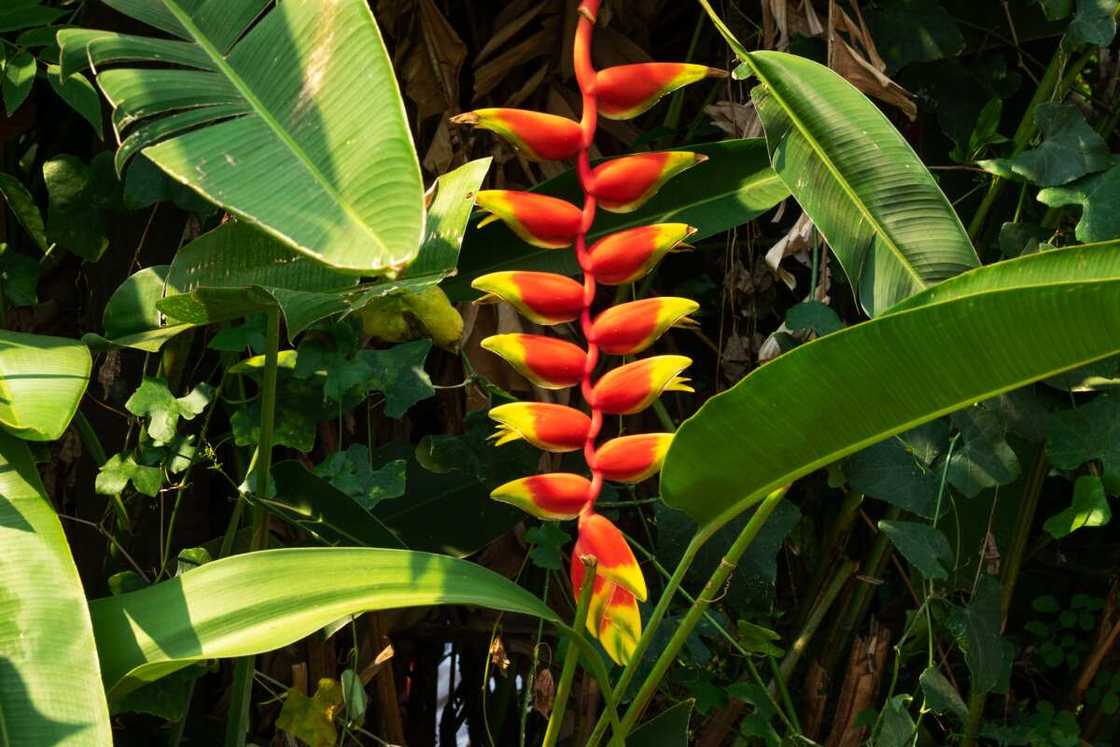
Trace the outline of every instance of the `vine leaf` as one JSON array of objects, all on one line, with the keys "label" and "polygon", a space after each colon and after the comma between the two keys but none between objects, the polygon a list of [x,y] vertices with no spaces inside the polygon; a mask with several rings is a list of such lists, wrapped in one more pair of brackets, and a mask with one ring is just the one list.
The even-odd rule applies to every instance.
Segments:
[{"label": "vine leaf", "polygon": [[1083,527],[1097,527],[1107,525],[1111,519],[1111,510],[1104,486],[1100,478],[1094,475],[1082,475],[1075,481],[1071,506],[1046,520],[1044,530],[1056,539],[1060,539]]},{"label": "vine leaf", "polygon": [[191,420],[206,409],[211,400],[213,392],[212,387],[206,384],[200,384],[185,396],[176,398],[169,389],[165,379],[154,377],[144,377],[140,386],[126,402],[125,407],[131,414],[149,418],[148,433],[157,446],[165,444],[174,439],[179,419]]}]

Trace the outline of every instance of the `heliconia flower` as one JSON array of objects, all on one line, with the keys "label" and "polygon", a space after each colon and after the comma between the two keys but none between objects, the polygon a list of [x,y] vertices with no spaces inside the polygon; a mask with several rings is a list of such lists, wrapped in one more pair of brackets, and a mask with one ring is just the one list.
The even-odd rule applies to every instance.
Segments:
[{"label": "heliconia flower", "polygon": [[620,437],[609,440],[599,447],[595,455],[595,467],[607,480],[632,484],[639,483],[660,471],[673,437],[672,433],[648,433]]},{"label": "heliconia flower", "polygon": [[629,415],[638,413],[648,407],[665,391],[693,392],[686,379],[678,375],[693,362],[689,357],[678,355],[662,355],[642,359],[610,370],[597,381],[592,391],[591,404],[605,413],[613,415]]},{"label": "heliconia flower", "polygon": [[488,415],[499,424],[493,437],[497,446],[519,439],[523,439],[538,448],[552,452],[566,452],[581,449],[585,443],[591,422],[587,415],[571,407],[549,403],[527,402],[515,402],[492,408]]},{"label": "heliconia flower", "polygon": [[508,190],[483,190],[476,194],[476,205],[492,214],[478,224],[479,228],[499,219],[521,239],[532,245],[544,248],[562,248],[570,246],[579,230],[581,218],[580,208],[564,200],[536,193]]},{"label": "heliconia flower", "polygon": [[527,157],[533,160],[561,160],[575,158],[581,147],[582,135],[579,123],[565,117],[534,111],[511,108],[484,108],[458,115],[450,118],[451,123],[472,126],[492,131],[513,145]]},{"label": "heliconia flower", "polygon": [[682,223],[668,223],[637,227],[617,232],[604,237],[590,247],[590,271],[598,282],[607,285],[618,285],[633,282],[650,272],[666,253],[689,248],[681,243],[696,232],[695,228]]},{"label": "heliconia flower", "polygon": [[[587,621],[587,627],[590,633],[599,639],[607,653],[617,664],[625,666],[629,661],[641,636],[641,623],[640,612],[634,595],[619,585],[607,581],[597,573],[594,583]],[[578,593],[586,573],[585,568],[578,555],[573,552],[570,571],[574,590]]]},{"label": "heliconia flower", "polygon": [[592,512],[586,512],[579,515],[578,537],[572,551],[574,556],[592,555],[598,560],[597,575],[606,581],[620,586],[632,594],[640,601],[646,601],[647,591],[644,577],[631,548],[618,528],[605,516]]},{"label": "heliconia flower", "polygon": [[576,385],[582,381],[587,353],[577,345],[560,339],[539,335],[510,333],[491,336],[483,339],[480,346],[500,356],[522,375],[536,385],[546,389],[562,389]]},{"label": "heliconia flower", "polygon": [[619,120],[630,119],[641,114],[650,108],[663,96],[683,86],[708,77],[727,77],[726,71],[693,64],[677,63],[640,63],[606,68],[597,73],[594,92],[598,103],[599,111],[606,118]]},{"label": "heliconia flower", "polygon": [[511,304],[528,320],[541,325],[553,325],[573,321],[579,317],[583,308],[583,286],[572,278],[552,273],[521,271],[501,271],[480,276],[472,282],[472,287],[487,293],[478,302],[489,302],[501,300]]},{"label": "heliconia flower", "polygon": [[631,155],[613,159],[601,164],[594,169],[594,192],[599,206],[606,210],[617,213],[628,213],[636,210],[654,195],[667,180],[694,166],[707,160],[706,155],[681,151],[667,151]]},{"label": "heliconia flower", "polygon": [[675,297],[655,297],[616,305],[605,310],[592,322],[589,339],[608,354],[627,355],[643,351],[651,345],[672,326],[696,326],[695,322],[687,316],[699,309],[699,304],[690,299]]},{"label": "heliconia flower", "polygon": [[551,520],[568,520],[576,518],[588,501],[591,484],[589,480],[579,475],[570,473],[548,473],[523,478],[511,481],[495,489],[490,498],[513,505],[540,519]]}]

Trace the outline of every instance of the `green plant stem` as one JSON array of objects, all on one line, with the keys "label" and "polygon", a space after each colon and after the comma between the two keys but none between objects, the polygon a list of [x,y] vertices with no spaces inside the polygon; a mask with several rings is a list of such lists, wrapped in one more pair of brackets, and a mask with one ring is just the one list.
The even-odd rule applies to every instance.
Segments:
[{"label": "green plant stem", "polygon": [[768,654],[767,658],[773,679],[773,683],[780,695],[784,705],[793,720],[792,727],[799,735],[801,730],[799,722],[796,715],[797,711],[783,677],[777,661],[774,656]]},{"label": "green plant stem", "polygon": [[[267,313],[266,350],[261,386],[261,414],[260,431],[256,456],[248,470],[251,477],[255,468],[257,479],[249,481],[251,491],[265,497],[271,493],[271,480],[270,475],[275,415],[279,347],[280,341],[280,320],[278,308],[270,308]],[[236,660],[225,738],[225,747],[244,747],[248,730],[249,710],[255,666],[255,656],[245,656]],[[254,504],[251,508],[253,530],[250,547],[251,551],[263,549],[267,546],[267,519],[265,509],[260,504]]]},{"label": "green plant stem", "polygon": [[[624,669],[611,694],[616,701],[622,697],[639,669],[639,664],[652,642],[654,636],[689,568],[702,547],[723,524],[707,524],[699,529],[690,541],[661,594],[658,602],[645,625],[642,635],[638,642],[629,662]],[[588,741],[588,747],[595,747],[601,740],[607,728],[607,715],[600,716]],[[747,504],[743,510],[749,509],[752,504]]]},{"label": "green plant stem", "polygon": [[[558,740],[580,655],[579,647],[571,644],[566,653],[553,707],[544,738],[543,747],[555,747]],[[573,627],[576,636],[583,637],[597,570],[597,560],[592,556],[581,556],[580,560],[584,566],[584,577],[573,622]]]},{"label": "green plant stem", "polygon": [[[94,462],[99,468],[107,462],[108,457],[93,426],[79,409],[75,414],[74,421],[77,426],[79,437],[84,447]],[[120,495],[113,495],[114,506],[117,514],[118,526],[127,532],[130,525],[130,518]]]},{"label": "green plant stem", "polygon": [[754,540],[785,495],[787,488],[782,488],[767,495],[722,559],[698,597],[657,659],[622,718],[622,734],[615,735],[624,740],[641,716],[665,675],[708,607],[718,596],[742,555]]},{"label": "green plant stem", "polygon": [[985,707],[986,694],[973,688],[970,693],[968,701],[968,710],[960,747],[975,747]]},{"label": "green plant stem", "polygon": [[1049,466],[1044,447],[1040,446],[1025,485],[1017,514],[1011,542],[1003,558],[1000,605],[1001,617],[1001,629],[1005,624],[1020,571],[1022,566],[1040,498],[1042,489]]},{"label": "green plant stem", "polygon": [[[1017,515],[1011,543],[1005,556],[1001,579],[1000,611],[1001,615],[1001,631],[1005,624],[1019,574],[1022,567],[1031,530],[1036,515],[1042,488],[1049,467],[1044,447],[1040,447],[1025,485],[1019,511]],[[975,744],[985,708],[987,693],[971,687],[968,701],[968,714],[961,743],[962,747],[970,747]]]},{"label": "green plant stem", "polygon": [[823,621],[826,614],[832,606],[850,577],[856,571],[857,562],[848,558],[841,564],[817,600],[800,632],[783,659],[780,668],[780,678],[783,682],[789,679],[807,648]]},{"label": "green plant stem", "polygon": [[653,409],[662,427],[668,432],[675,432],[677,427],[662,401],[659,399],[654,401]]},{"label": "green plant stem", "polygon": [[[847,651],[850,637],[865,615],[872,599],[875,587],[871,584],[865,583],[857,586],[848,603],[838,619],[836,627],[825,654],[824,669],[831,675]],[[864,567],[865,573],[873,577],[879,576],[882,572],[889,556],[889,540],[884,532],[879,532],[868,554]],[[891,506],[885,516],[886,520],[896,520],[901,512],[897,507]]]},{"label": "green plant stem", "polygon": [[[540,643],[543,635],[544,619],[538,621],[537,631],[531,658],[531,664],[524,685],[524,692],[519,725],[519,747],[525,747],[527,722],[532,702],[537,667],[539,662]],[[549,596],[549,589],[550,575],[546,572],[544,578],[542,598],[547,603]]]},{"label": "green plant stem", "polygon": [[798,619],[804,625],[814,609],[822,587],[826,583],[829,573],[843,549],[841,545],[846,543],[846,538],[859,514],[859,509],[863,502],[864,494],[849,489],[838,512],[821,541],[822,554],[810,583],[806,588],[805,596]]},{"label": "green plant stem", "polygon": [[[724,638],[727,643],[741,655],[751,677],[760,688],[767,693],[769,700],[775,711],[790,730],[794,728],[794,724],[776,699],[752,661],[752,653],[746,650],[740,643],[719,621],[710,611],[705,610],[704,614],[705,622],[710,625]],[[636,548],[664,579],[670,579],[670,574],[657,560],[655,555],[630,536],[624,533],[632,548]],[[682,588],[678,588],[678,593],[691,605],[696,603],[696,598]],[[601,501],[597,505],[604,505]]]},{"label": "green plant stem", "polygon": [[217,401],[222,391],[225,380],[224,375],[215,390],[212,402],[208,409],[199,432],[197,444],[177,489],[165,536],[165,543],[162,553],[160,572],[157,577],[162,576],[168,565],[173,536],[181,504],[188,484],[190,473],[198,461],[199,450],[203,447],[213,414],[217,407]]}]

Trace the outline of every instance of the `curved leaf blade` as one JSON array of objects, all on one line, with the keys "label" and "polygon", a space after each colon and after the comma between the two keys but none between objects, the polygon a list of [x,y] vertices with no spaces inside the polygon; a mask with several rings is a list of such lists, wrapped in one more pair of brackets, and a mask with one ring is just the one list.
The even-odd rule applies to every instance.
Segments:
[{"label": "curved leaf blade", "polygon": [[699,0],[717,29],[761,85],[752,90],[752,98],[762,121],[774,169],[827,240],[844,268],[864,309],[871,316],[937,282],[980,264],[976,252],[958,216],[914,151],[876,106],[837,73],[811,60],[777,51],[748,52],[705,0]]},{"label": "curved leaf blade", "polygon": [[872,316],[933,284],[980,264],[960,219],[914,151],[876,106],[838,74],[812,60],[778,52],[753,52],[747,60],[762,84],[752,91],[752,98],[762,121],[775,170],[823,234],[843,266],[866,312]]},{"label": "curved leaf blade", "polygon": [[661,480],[662,496],[669,505],[685,510],[700,522],[724,522],[749,501],[871,444],[965,406],[1061,372],[1120,353],[1120,255],[1115,244],[1077,246],[975,269],[910,300],[904,309],[812,341],[751,372],[733,388],[713,398],[680,427],[668,454]]},{"label": "curved leaf blade", "polygon": [[[89,65],[131,60],[179,64],[187,67],[118,67],[98,72],[97,82],[114,108],[113,123],[119,132],[139,123],[145,129],[143,153],[173,177],[300,252],[343,272],[368,275],[397,273],[417,256],[424,223],[423,187],[417,158],[393,69],[371,12],[364,0],[288,0],[257,18],[268,3],[256,1],[189,3],[182,0],[112,0],[115,9],[175,35],[192,46],[117,34],[91,35],[86,29],[59,32],[64,71],[81,64],[83,52]],[[192,118],[193,129],[184,129],[180,114],[210,105],[222,116]],[[164,129],[149,126],[162,120],[175,122]],[[140,144],[129,142],[129,153]]]},{"label": "curved leaf blade", "polygon": [[108,714],[85,596],[63,530],[47,498],[27,445],[0,429],[0,745],[60,745],[64,747],[112,743]]},{"label": "curved leaf blade", "polygon": [[209,563],[175,578],[138,591],[92,601],[90,607],[106,687],[111,699],[198,660],[251,655],[285,646],[346,615],[364,611],[444,604],[472,605],[534,616],[553,622],[561,622],[551,609],[523,588],[484,567],[446,556],[405,550],[358,548],[300,548],[263,551],[238,555]]},{"label": "curved leaf blade", "polygon": [[0,330],[0,426],[24,440],[49,441],[60,437],[72,419],[88,384],[92,363],[89,351],[81,342],[64,338],[36,335]]}]

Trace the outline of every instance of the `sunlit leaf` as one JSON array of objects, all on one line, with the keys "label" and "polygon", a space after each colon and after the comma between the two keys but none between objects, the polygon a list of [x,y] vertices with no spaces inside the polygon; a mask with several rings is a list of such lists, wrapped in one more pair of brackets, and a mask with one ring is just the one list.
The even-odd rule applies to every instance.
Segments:
[{"label": "sunlit leaf", "polygon": [[1045,531],[1055,538],[1060,539],[1082,528],[1105,526],[1111,521],[1111,509],[1101,479],[1094,475],[1081,475],[1074,484],[1072,503],[1069,507],[1049,518],[1044,524]]},{"label": "sunlit leaf", "polygon": [[875,319],[807,343],[758,368],[730,390],[712,398],[678,429],[661,474],[662,498],[702,522],[725,521],[754,499],[866,446],[982,400],[1066,370],[1120,353],[1120,307],[1114,302],[1120,285],[1120,254],[1114,245],[1102,244],[1045,252],[980,268],[943,283]]},{"label": "sunlit leaf", "polygon": [[46,495],[27,445],[0,429],[0,590],[0,725],[0,743],[7,745],[54,745],[64,747],[111,744],[110,725],[84,592],[62,527]]},{"label": "sunlit leaf", "polygon": [[954,209],[909,144],[875,105],[836,72],[807,58],[771,51],[748,53],[705,0],[701,1],[714,24],[760,85],[752,89],[752,98],[765,130],[768,148],[773,168],[834,250],[863,307],[871,317],[929,286],[979,264],[976,252]]},{"label": "sunlit leaf", "polygon": [[92,363],[89,351],[81,344],[74,340],[0,330],[0,426],[23,439],[37,441],[55,440],[61,436],[74,416],[89,379]]},{"label": "sunlit leaf", "polygon": [[402,550],[334,548],[298,548],[247,553],[214,561],[177,577],[131,593],[92,601],[90,607],[107,692],[113,698],[198,660],[251,655],[285,646],[344,616],[362,611],[445,604],[466,604],[525,614],[556,622],[560,619],[542,602],[512,582],[481,566],[446,556]]},{"label": "sunlit leaf", "polygon": [[[402,270],[418,255],[424,222],[423,191],[418,162],[392,66],[370,10],[365,0],[336,0],[326,7],[318,0],[295,0],[272,7],[264,0],[198,4],[175,0],[155,4],[133,0],[105,0],[108,5],[175,38],[153,38],[82,29],[59,31],[63,75],[94,65],[98,83],[113,108],[113,127],[123,139],[116,158],[119,171],[133,155],[143,152],[170,175],[302,253],[346,272],[371,275]],[[119,63],[154,61],[160,66],[115,66]]]}]

